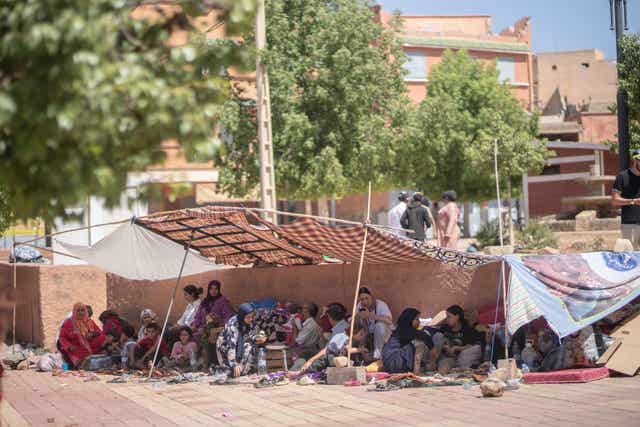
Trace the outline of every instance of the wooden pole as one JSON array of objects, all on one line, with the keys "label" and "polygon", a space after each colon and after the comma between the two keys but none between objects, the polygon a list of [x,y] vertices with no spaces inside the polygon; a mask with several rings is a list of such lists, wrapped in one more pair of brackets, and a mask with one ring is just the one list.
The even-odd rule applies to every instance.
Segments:
[{"label": "wooden pole", "polygon": [[12,318],[12,332],[13,350],[13,354],[15,354],[16,342],[16,321],[17,299],[17,261],[15,251],[16,246],[15,239],[15,228],[14,231],[13,247],[12,252],[13,256],[12,275],[12,282],[14,291],[14,296]]},{"label": "wooden pole", "polygon": [[371,182],[369,182],[368,197],[365,221],[363,228],[364,228],[364,233],[362,246],[359,265],[355,292],[350,325],[350,331],[348,343],[348,365],[351,365],[351,355],[352,341],[354,329],[354,325],[356,320],[356,308],[358,301],[359,291],[361,282],[363,267],[365,253],[368,234],[368,227],[366,226],[370,220],[371,194]]},{"label": "wooden pole", "polygon": [[[503,225],[502,222],[502,207],[501,203],[499,179],[498,158],[498,142],[496,138],[494,141],[494,164],[496,184],[496,189],[498,210],[499,232],[500,244],[503,257],[504,255]],[[501,270],[502,286],[503,302],[505,322],[505,359],[509,359],[508,342],[508,332],[506,327],[507,313],[507,301],[504,259],[501,262]]]}]

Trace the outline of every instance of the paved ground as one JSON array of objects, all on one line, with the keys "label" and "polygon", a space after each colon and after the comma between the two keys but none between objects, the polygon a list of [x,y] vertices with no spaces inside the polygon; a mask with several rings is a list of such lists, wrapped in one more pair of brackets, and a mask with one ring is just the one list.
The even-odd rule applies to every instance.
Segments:
[{"label": "paved ground", "polygon": [[148,384],[108,384],[104,382],[87,382],[75,377],[62,378],[31,371],[9,371],[4,383],[5,399],[2,403],[2,426],[30,425],[43,426],[204,426],[233,425],[239,426],[356,425],[369,427],[402,425],[465,426],[485,425],[493,427],[519,425],[565,426],[640,425],[640,377],[607,379],[587,384],[521,386],[520,390],[509,392],[500,398],[482,399],[478,387],[466,390],[462,387],[410,389],[391,392],[368,392],[365,387],[322,386],[318,385],[305,387],[294,385],[264,389],[255,389],[249,385],[211,386],[206,383],[171,385],[155,388]]}]

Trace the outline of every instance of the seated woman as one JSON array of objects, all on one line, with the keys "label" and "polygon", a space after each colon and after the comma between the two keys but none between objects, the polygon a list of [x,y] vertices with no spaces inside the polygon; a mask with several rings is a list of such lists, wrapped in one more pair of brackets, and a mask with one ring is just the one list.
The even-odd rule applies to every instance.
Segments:
[{"label": "seated woman", "polygon": [[368,348],[372,354],[373,360],[380,360],[383,347],[391,335],[392,317],[391,311],[386,303],[380,299],[374,298],[370,290],[366,287],[360,288],[358,297],[359,301],[356,308],[356,320],[364,325],[368,336]]},{"label": "seated woman", "polygon": [[70,362],[74,368],[79,368],[84,360],[93,354],[99,353],[103,348],[106,342],[105,336],[97,325],[89,317],[86,306],[81,303],[76,303],[73,307],[72,316],[64,321],[60,332],[59,341],[59,347],[64,358]]},{"label": "seated woman", "polygon": [[[331,338],[326,346],[312,357],[307,360],[303,358],[298,358],[287,375],[291,377],[295,377],[308,372],[318,372],[330,367],[338,366],[343,367],[347,366],[347,360],[348,348],[350,328],[348,328],[344,331],[336,334]],[[360,353],[363,349],[365,334],[365,327],[359,323],[355,323],[353,331],[352,347],[351,353]],[[344,357],[343,363],[337,363],[338,357]]]},{"label": "seated woman", "polygon": [[157,322],[157,315],[153,310],[149,309],[145,309],[141,311],[140,320],[140,324],[141,322],[140,328],[138,332],[138,340],[144,339],[145,335],[145,330],[147,325]]},{"label": "seated woman", "polygon": [[139,369],[147,368],[154,359],[156,349],[159,345],[160,347],[158,352],[157,361],[161,361],[163,357],[169,356],[169,349],[165,341],[160,336],[161,332],[161,328],[157,323],[153,322],[145,326],[145,335],[137,344],[135,354],[135,361],[134,365]]},{"label": "seated woman", "polygon": [[431,336],[425,331],[418,330],[420,323],[419,321],[420,313],[416,308],[408,308],[403,311],[398,319],[397,326],[390,338],[384,346],[382,352],[382,360],[385,372],[392,373],[401,373],[412,372],[420,375],[421,365],[426,349],[430,350],[432,354],[432,361],[436,356],[434,345]]},{"label": "seated woman", "polygon": [[188,326],[182,326],[179,331],[179,341],[175,342],[173,346],[170,358],[170,365],[182,368],[196,368],[192,365],[192,361],[197,357],[197,344],[193,340],[193,334],[191,330]]},{"label": "seated woman", "polygon": [[207,295],[200,304],[193,321],[192,328],[196,340],[200,341],[205,334],[205,329],[208,324],[212,323],[216,326],[220,327],[226,324],[235,313],[228,299],[221,294],[221,283],[216,280],[212,280],[208,286]]},{"label": "seated woman", "polygon": [[469,368],[480,363],[482,359],[481,341],[482,337],[476,330],[469,325],[464,316],[464,311],[459,305],[454,305],[447,308],[445,323],[440,328],[440,332],[434,334],[433,340],[438,356],[438,371],[442,373],[447,373],[454,368]]},{"label": "seated woman", "polygon": [[195,320],[196,314],[200,306],[200,296],[203,292],[203,289],[192,284],[189,284],[183,288],[184,293],[184,297],[187,302],[187,305],[182,315],[177,322],[177,326],[183,331],[182,327],[185,326],[192,328]]},{"label": "seated woman", "polygon": [[235,377],[246,375],[254,368],[255,355],[254,350],[256,344],[263,344],[265,340],[263,337],[259,337],[254,327],[254,323],[255,309],[250,303],[244,303],[239,306],[238,314],[230,318],[218,338],[216,346],[217,348],[218,363],[224,368],[230,371],[231,375]]}]

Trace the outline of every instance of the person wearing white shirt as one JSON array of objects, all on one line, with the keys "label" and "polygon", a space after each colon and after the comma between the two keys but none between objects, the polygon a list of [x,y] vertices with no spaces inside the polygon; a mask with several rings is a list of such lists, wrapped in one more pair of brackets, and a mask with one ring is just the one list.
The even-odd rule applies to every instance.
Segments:
[{"label": "person wearing white shirt", "polygon": [[320,328],[314,319],[318,314],[318,306],[313,303],[309,303],[302,306],[302,320],[301,329],[294,325],[294,340],[299,350],[298,353],[303,357],[307,358],[316,353],[319,349],[319,344],[321,336]]},{"label": "person wearing white shirt", "polygon": [[177,322],[177,326],[187,326],[192,328],[196,313],[200,305],[200,296],[203,292],[203,288],[199,288],[192,284],[183,287],[184,296],[188,303],[181,317]]},{"label": "person wearing white shirt", "polygon": [[368,335],[373,336],[373,360],[379,360],[382,356],[382,350],[391,335],[392,315],[388,305],[383,301],[378,299],[374,299],[370,291],[366,286],[359,289],[359,301],[356,308],[356,317],[358,321],[364,325]]},{"label": "person wearing white shirt", "polygon": [[[402,229],[401,219],[407,208],[407,203],[409,199],[409,195],[407,192],[401,191],[398,197],[399,202],[396,206],[389,210],[388,215],[388,224],[395,229]],[[401,237],[405,237],[406,233],[402,231],[398,230],[393,230],[393,233]]]}]

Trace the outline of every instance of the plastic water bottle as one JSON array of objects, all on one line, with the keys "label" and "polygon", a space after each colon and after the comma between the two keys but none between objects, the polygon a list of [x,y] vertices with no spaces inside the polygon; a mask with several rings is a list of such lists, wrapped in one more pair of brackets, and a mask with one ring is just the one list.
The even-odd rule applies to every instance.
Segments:
[{"label": "plastic water bottle", "polygon": [[263,349],[262,346],[259,350],[258,361],[258,375],[262,376],[267,375],[267,366],[264,347]]},{"label": "plastic water bottle", "polygon": [[197,365],[196,351],[192,351],[190,357],[190,364],[191,368],[195,370]]},{"label": "plastic water bottle", "polygon": [[523,363],[521,367],[522,375],[527,374],[531,371],[530,370],[529,366],[525,363]]},{"label": "plastic water bottle", "polygon": [[126,353],[121,357],[121,366],[123,370],[127,370],[129,369],[128,362],[128,352],[124,352]]},{"label": "plastic water bottle", "polygon": [[69,371],[69,364],[67,362],[63,362],[63,363],[62,367],[63,371]]}]

